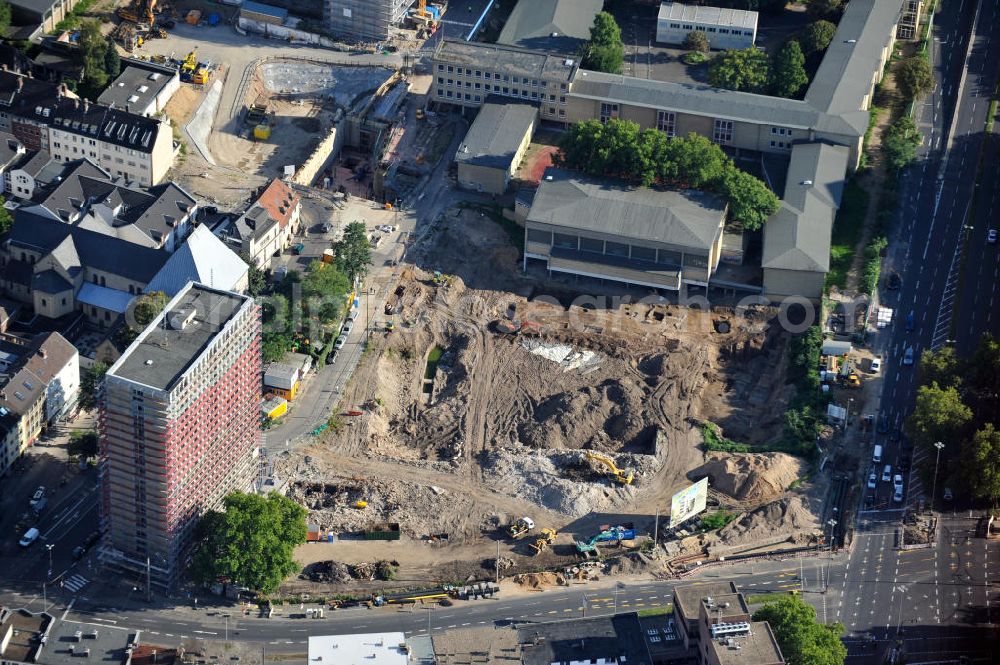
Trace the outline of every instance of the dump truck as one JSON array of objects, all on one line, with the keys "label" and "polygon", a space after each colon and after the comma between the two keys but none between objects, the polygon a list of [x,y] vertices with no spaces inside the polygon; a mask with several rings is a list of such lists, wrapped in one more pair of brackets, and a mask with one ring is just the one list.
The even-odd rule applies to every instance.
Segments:
[{"label": "dump truck", "polygon": [[550,528],[543,528],[540,532],[541,537],[537,539],[529,545],[532,551],[533,555],[537,555],[546,550],[554,541],[557,535],[557,530]]},{"label": "dump truck", "polygon": [[510,537],[516,539],[525,535],[531,531],[534,527],[534,521],[529,517],[521,517],[507,528],[507,532]]},{"label": "dump truck", "polygon": [[630,470],[625,470],[618,467],[610,456],[604,454],[591,451],[586,451],[586,457],[588,461],[596,464],[605,468],[607,472],[615,481],[625,485],[631,485],[634,480],[634,472]]}]

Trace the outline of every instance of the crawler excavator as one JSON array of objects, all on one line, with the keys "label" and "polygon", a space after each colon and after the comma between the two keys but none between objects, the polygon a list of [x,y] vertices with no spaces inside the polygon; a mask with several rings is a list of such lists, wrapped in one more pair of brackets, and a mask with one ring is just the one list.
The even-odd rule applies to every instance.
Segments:
[{"label": "crawler excavator", "polygon": [[145,23],[151,28],[154,24],[154,13],[157,4],[157,0],[132,0],[128,6],[119,8],[116,13],[121,20],[139,24]]},{"label": "crawler excavator", "polygon": [[631,485],[634,480],[634,471],[621,469],[616,465],[613,459],[609,456],[601,453],[590,451],[586,451],[586,457],[588,461],[596,463],[606,468],[610,476],[623,485]]}]

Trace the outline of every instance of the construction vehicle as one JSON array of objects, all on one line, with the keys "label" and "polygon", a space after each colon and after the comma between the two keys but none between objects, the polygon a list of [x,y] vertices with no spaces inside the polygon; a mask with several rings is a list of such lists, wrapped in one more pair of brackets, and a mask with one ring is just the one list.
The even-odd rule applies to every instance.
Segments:
[{"label": "construction vehicle", "polygon": [[586,451],[586,457],[589,462],[596,463],[606,468],[609,474],[618,482],[624,485],[631,485],[634,480],[634,472],[630,470],[619,469],[611,457],[602,453],[590,451]]},{"label": "construction vehicle", "polygon": [[584,555],[588,555],[593,553],[597,553],[597,543],[611,542],[615,543],[619,543],[624,540],[633,540],[636,536],[634,525],[629,522],[623,525],[610,526],[604,525],[601,531],[586,541],[577,541],[576,546],[577,552]]},{"label": "construction vehicle", "polygon": [[540,532],[540,538],[536,539],[534,543],[529,544],[533,554],[537,555],[546,550],[554,541],[557,535],[557,530],[550,528],[543,528]]},{"label": "construction vehicle", "polygon": [[258,125],[264,123],[266,120],[268,111],[265,105],[252,104],[247,111],[245,119],[246,124],[253,125]]},{"label": "construction vehicle", "polygon": [[118,9],[116,13],[121,20],[136,23],[144,23],[150,26],[154,25],[154,13],[157,4],[157,0],[132,0],[129,5]]},{"label": "construction vehicle", "polygon": [[532,519],[528,517],[521,517],[507,528],[508,535],[512,538],[517,539],[529,533],[534,527],[534,523]]},{"label": "construction vehicle", "polygon": [[416,111],[416,119],[419,120],[424,120],[426,116],[425,110],[422,108],[417,108]]}]

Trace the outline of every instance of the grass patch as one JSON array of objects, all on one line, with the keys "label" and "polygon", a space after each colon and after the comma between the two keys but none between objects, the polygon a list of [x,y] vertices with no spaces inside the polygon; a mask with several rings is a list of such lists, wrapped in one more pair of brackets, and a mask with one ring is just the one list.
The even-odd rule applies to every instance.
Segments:
[{"label": "grass patch", "polygon": [[830,269],[826,280],[827,288],[834,286],[844,288],[849,270],[853,262],[855,249],[862,232],[866,213],[870,199],[870,193],[853,179],[846,184],[842,198],[842,204],[835,219],[831,241]]},{"label": "grass patch", "polygon": [[744,597],[748,605],[761,604],[776,601],[782,596],[787,595],[796,595],[791,591],[786,592],[779,592],[765,593],[745,595]]},{"label": "grass patch", "polygon": [[998,109],[998,100],[995,99],[991,101],[989,108],[985,127],[985,131],[989,133],[993,131],[994,121],[997,115]]},{"label": "grass patch", "polygon": [[636,614],[640,617],[660,616],[673,614],[673,607],[671,602],[667,604],[659,607],[639,610]]},{"label": "grass patch", "polygon": [[801,477],[800,477],[795,480],[789,485],[789,489],[795,489],[801,487],[804,483],[808,481],[810,477],[809,474],[807,474]]},{"label": "grass patch", "polygon": [[725,510],[721,510],[707,515],[700,520],[700,525],[703,531],[710,531],[720,529],[725,526],[737,516],[735,514]]},{"label": "grass patch", "polygon": [[79,26],[82,17],[98,0],[81,0],[71,11],[66,17],[57,23],[52,34],[57,34],[63,31],[71,30]]},{"label": "grass patch", "polygon": [[685,54],[682,58],[682,60],[685,64],[695,66],[706,62],[708,58],[704,53],[698,51],[694,51]]},{"label": "grass patch", "polygon": [[734,453],[748,453],[752,450],[749,445],[736,442],[722,436],[720,430],[716,424],[709,422],[704,422],[699,426],[702,432],[703,444],[707,451],[714,451]]}]

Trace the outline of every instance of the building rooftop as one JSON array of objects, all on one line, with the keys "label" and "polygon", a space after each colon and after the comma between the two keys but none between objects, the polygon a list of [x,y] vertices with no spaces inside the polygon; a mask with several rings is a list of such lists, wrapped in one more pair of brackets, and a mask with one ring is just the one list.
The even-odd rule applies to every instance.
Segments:
[{"label": "building rooftop", "polygon": [[528,50],[504,45],[444,40],[436,48],[434,58],[454,65],[502,69],[511,75],[558,81],[569,82],[579,64],[576,58],[554,55],[541,51]]},{"label": "building rooftop", "polygon": [[518,149],[527,133],[537,118],[537,107],[525,104],[510,104],[488,103],[483,105],[454,157],[457,162],[481,166],[509,169]]},{"label": "building rooftop", "polygon": [[829,267],[831,232],[834,219],[840,204],[850,152],[846,147],[817,143],[793,145],[785,188],[780,208],[765,224],[762,263],[763,268],[826,272]]},{"label": "building rooftop", "polygon": [[249,12],[275,17],[284,22],[288,16],[288,10],[274,6],[256,2],[252,0],[245,0],[242,5],[242,9]]},{"label": "building rooftop", "polygon": [[770,627],[767,622],[751,622],[749,632],[738,634],[727,638],[709,639],[707,646],[715,655],[720,665],[780,665],[784,660]]},{"label": "building rooftop", "polygon": [[659,7],[658,20],[672,20],[739,28],[756,28],[758,20],[758,12],[746,10],[697,5],[690,5],[673,2],[663,2]]},{"label": "building rooftop", "polygon": [[704,598],[734,594],[738,592],[735,583],[728,581],[706,582],[674,587],[674,606],[680,610],[686,620],[695,622],[699,616],[699,607]]},{"label": "building rooftop", "polygon": [[21,368],[11,376],[6,383],[0,383],[0,406],[9,412],[22,416],[29,412],[39,399],[43,398],[46,388],[46,384],[42,379],[27,368]]},{"label": "building rooftop", "polygon": [[26,158],[17,168],[23,171],[30,176],[35,177],[51,162],[54,161],[50,154],[46,151],[42,150],[27,153]]},{"label": "building rooftop", "polygon": [[[46,646],[44,659],[45,665],[78,665],[82,661],[110,663],[125,663],[126,649],[129,643],[140,640],[141,631],[135,631],[110,625],[95,626],[72,621],[60,620],[54,625]],[[89,650],[89,658],[82,658],[83,650]]]},{"label": "building rooftop", "polygon": [[22,8],[42,15],[56,4],[56,0],[10,0],[9,4],[14,7]]},{"label": "building rooftop", "polygon": [[576,56],[584,42],[590,40],[590,32],[595,16],[603,9],[603,0],[519,0],[506,22],[497,40],[500,44]]},{"label": "building rooftop", "polygon": [[242,308],[252,306],[252,298],[231,292],[213,289],[192,282],[169,302],[164,311],[147,327],[109,370],[107,375],[163,391],[170,391],[184,374],[203,354],[219,334]]},{"label": "building rooftop", "polygon": [[8,132],[0,132],[0,169],[4,169],[16,162],[25,154],[25,147],[14,135]]},{"label": "building rooftop", "polygon": [[27,356],[24,363],[25,367],[47,384],[52,381],[55,377],[78,353],[76,348],[56,331],[38,335],[33,341],[27,351]]},{"label": "building rooftop", "polygon": [[560,226],[577,231],[589,231],[687,248],[709,249],[721,232],[721,224],[725,216],[726,204],[716,196],[696,190],[661,190],[628,186],[615,181],[587,176],[551,167],[545,171],[527,218],[529,222]]},{"label": "building rooftop", "polygon": [[295,207],[300,203],[300,198],[288,184],[279,179],[275,178],[267,185],[258,197],[256,203],[267,211],[270,216],[283,228],[288,225],[294,212]]},{"label": "building rooftop", "polygon": [[166,262],[170,255],[165,252],[62,222],[47,210],[38,206],[17,209],[9,238],[12,247],[23,247],[48,255],[58,249],[60,254],[69,255],[71,251],[81,265],[143,283],[148,283]]},{"label": "building rooftop", "polygon": [[902,0],[851,0],[840,20],[835,34],[805,95],[805,102],[821,112],[841,116],[863,136],[867,128],[869,114],[863,108],[863,101],[874,85],[874,77],[880,74],[880,60],[883,48],[887,47],[895,35],[891,28],[897,22],[901,12]]},{"label": "building rooftop", "polygon": [[433,647],[437,665],[480,665],[487,662],[493,665],[521,665],[521,647],[519,643],[518,632],[512,627],[484,626],[473,628],[449,630],[432,636]]},{"label": "building rooftop", "polygon": [[409,665],[409,655],[404,648],[406,640],[403,632],[387,632],[385,633],[373,633],[342,635],[310,636],[308,640],[308,662],[336,663],[336,665]]},{"label": "building rooftop", "polygon": [[271,363],[266,369],[264,374],[265,378],[278,379],[282,379],[290,381],[297,378],[300,367],[289,364],[281,363]]},{"label": "building rooftop", "polygon": [[192,280],[212,288],[227,290],[235,289],[241,285],[249,269],[246,263],[221,240],[214,235],[205,225],[199,225],[179,248],[173,252],[162,268],[146,287],[146,292],[161,291],[172,297],[180,291]]},{"label": "building rooftop", "polygon": [[595,659],[632,665],[651,665],[652,661],[636,613],[632,613],[527,625],[518,629],[519,639],[522,645],[522,661],[524,665],[548,665],[565,662],[591,662]]},{"label": "building rooftop", "polygon": [[7,662],[36,662],[42,647],[42,638],[47,636],[54,621],[53,617],[46,613],[33,613],[23,609],[0,608],[0,636],[5,636],[10,632],[10,639],[0,642],[0,660]]},{"label": "building rooftop", "polygon": [[97,99],[98,103],[135,112],[144,112],[156,99],[178,74],[177,70],[163,65],[134,59],[123,59],[121,73]]}]

